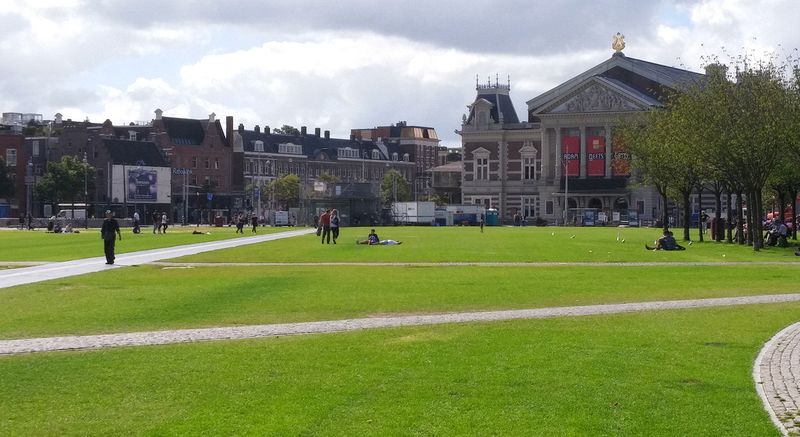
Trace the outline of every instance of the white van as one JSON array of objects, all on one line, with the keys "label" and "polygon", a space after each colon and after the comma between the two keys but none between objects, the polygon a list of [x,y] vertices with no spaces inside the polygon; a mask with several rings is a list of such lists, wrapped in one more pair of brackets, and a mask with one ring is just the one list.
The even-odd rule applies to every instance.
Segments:
[{"label": "white van", "polygon": [[56,217],[70,220],[71,219],[80,219],[82,220],[86,218],[86,209],[61,209],[58,213]]}]

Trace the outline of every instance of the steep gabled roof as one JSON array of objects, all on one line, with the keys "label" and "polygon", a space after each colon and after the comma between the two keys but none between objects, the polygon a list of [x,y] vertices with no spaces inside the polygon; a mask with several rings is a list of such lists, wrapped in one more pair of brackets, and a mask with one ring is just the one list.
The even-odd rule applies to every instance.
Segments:
[{"label": "steep gabled roof", "polygon": [[186,119],[182,118],[162,117],[163,122],[168,135],[173,143],[177,145],[201,145],[205,137],[205,129],[201,120]]},{"label": "steep gabled roof", "polygon": [[628,57],[620,53],[616,54],[606,61],[578,75],[534,98],[527,102],[529,112],[535,112],[548,105],[585,81],[593,77],[602,77],[619,86],[623,86],[652,101],[663,102],[665,94],[671,90],[679,90],[684,87],[704,82],[705,75],[678,68],[666,66],[650,62]]},{"label": "steep gabled roof", "polygon": [[161,154],[155,143],[142,141],[130,141],[114,139],[103,139],[103,143],[108,151],[112,161],[115,164],[139,165],[159,167],[169,167],[169,165]]}]

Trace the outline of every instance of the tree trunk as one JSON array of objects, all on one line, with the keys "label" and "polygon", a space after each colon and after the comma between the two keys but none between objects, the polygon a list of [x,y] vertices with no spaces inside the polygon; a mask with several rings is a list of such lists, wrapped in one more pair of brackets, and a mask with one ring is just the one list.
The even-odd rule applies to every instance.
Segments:
[{"label": "tree trunk", "polygon": [[737,244],[744,245],[746,241],[746,237],[744,234],[744,225],[743,202],[743,196],[742,192],[737,192],[736,197],[736,203],[737,225]]},{"label": "tree trunk", "polygon": [[724,239],[724,231],[725,227],[721,220],[722,198],[722,193],[718,189],[714,192],[715,198],[715,213],[714,240],[720,242]]},{"label": "tree trunk", "polygon": [[704,242],[704,228],[705,224],[702,218],[703,213],[702,206],[702,187],[698,187],[697,205],[698,207],[698,232],[699,237],[698,242]]},{"label": "tree trunk", "polygon": [[690,197],[691,191],[689,190],[685,190],[682,192],[683,202],[683,217],[684,221],[683,226],[683,241],[690,241],[691,209]]},{"label": "tree trunk", "polygon": [[669,225],[668,220],[668,200],[666,188],[662,189],[659,185],[657,188],[662,199],[662,228],[667,229]]},{"label": "tree trunk", "polygon": [[754,240],[753,237],[755,226],[753,218],[753,211],[755,207],[755,199],[752,191],[748,191],[746,197],[747,195],[747,216],[746,220],[747,224],[746,243],[748,245],[752,245]]},{"label": "tree trunk", "polygon": [[761,211],[763,211],[763,199],[760,190],[754,190],[753,196],[755,200],[755,205],[753,205],[752,212],[754,229],[753,240],[753,247],[754,251],[759,251],[763,246],[763,225],[761,221]]},{"label": "tree trunk", "polygon": [[725,225],[726,231],[727,243],[733,243],[732,220],[732,204],[731,193],[729,189],[726,192],[726,221]]},{"label": "tree trunk", "polygon": [[797,204],[796,200],[797,196],[797,192],[795,190],[791,190],[790,193],[791,197],[790,202],[792,214],[792,239],[796,241],[797,239],[797,222],[796,215],[797,217],[796,208]]}]

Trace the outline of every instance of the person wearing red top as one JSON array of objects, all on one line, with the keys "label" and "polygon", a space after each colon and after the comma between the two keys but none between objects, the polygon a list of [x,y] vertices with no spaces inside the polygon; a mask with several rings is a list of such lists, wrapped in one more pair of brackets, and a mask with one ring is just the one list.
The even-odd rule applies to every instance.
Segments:
[{"label": "person wearing red top", "polygon": [[320,225],[322,228],[322,238],[321,243],[324,244],[326,243],[326,237],[327,239],[327,244],[330,244],[331,234],[330,222],[331,212],[328,208],[320,217]]}]

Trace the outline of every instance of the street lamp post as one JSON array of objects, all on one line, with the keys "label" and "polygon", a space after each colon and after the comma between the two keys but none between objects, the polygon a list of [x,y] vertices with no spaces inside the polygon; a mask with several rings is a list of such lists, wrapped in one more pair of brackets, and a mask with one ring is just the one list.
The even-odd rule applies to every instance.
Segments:
[{"label": "street lamp post", "polygon": [[31,212],[32,196],[33,174],[33,165],[32,158],[29,158],[27,165],[25,182],[26,184],[26,217],[32,216]]},{"label": "street lamp post", "polygon": [[564,172],[565,180],[564,203],[564,226],[567,226],[568,218],[568,170],[567,172],[568,166],[568,162],[564,160]]},{"label": "street lamp post", "polygon": [[84,179],[84,200],[85,218],[84,216],[85,222],[85,229],[88,229],[88,175],[87,177],[88,169],[87,155],[85,151],[83,157],[83,161],[84,169],[83,167]]}]

